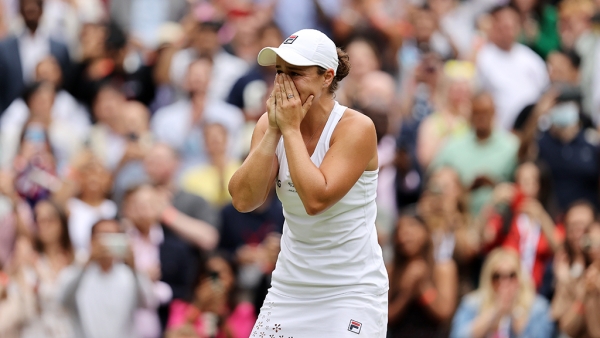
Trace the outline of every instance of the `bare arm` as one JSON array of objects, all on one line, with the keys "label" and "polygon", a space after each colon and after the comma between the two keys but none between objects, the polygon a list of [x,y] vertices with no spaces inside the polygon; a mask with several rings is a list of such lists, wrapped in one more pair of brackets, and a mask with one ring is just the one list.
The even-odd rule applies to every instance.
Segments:
[{"label": "bare arm", "polygon": [[590,337],[595,338],[600,338],[600,332],[600,296],[597,289],[595,291],[587,295],[584,303],[585,315],[585,319],[587,328],[587,332]]},{"label": "bare arm", "polygon": [[585,287],[582,285],[575,285],[579,289],[575,298],[573,302],[570,303],[563,315],[559,320],[559,326],[562,331],[568,335],[572,337],[577,337],[584,328],[585,330],[585,320],[583,315],[582,317],[583,305],[583,301],[585,297],[585,292],[581,292],[581,288]]},{"label": "bare arm", "polygon": [[270,126],[268,112],[259,119],[253,135],[250,153],[242,165],[231,178],[228,188],[232,198],[233,205],[239,212],[249,212],[254,210],[260,206],[265,200],[278,172],[279,164],[275,153],[281,134],[278,130]]},{"label": "bare arm", "polygon": [[441,322],[443,322],[451,318],[456,308],[458,296],[458,273],[456,265],[453,261],[443,263],[439,263],[435,265],[433,273],[433,285],[428,287],[434,287],[437,291],[437,296],[433,302],[425,305],[425,309],[436,319]]},{"label": "bare arm", "polygon": [[397,291],[393,294],[390,293],[388,313],[388,322],[393,323],[399,321],[402,317],[406,308],[415,297],[418,291],[419,282],[424,279],[428,272],[427,264],[423,261],[414,261],[409,263],[399,280],[399,285]]},{"label": "bare arm", "polygon": [[219,240],[219,233],[213,226],[201,220],[193,218],[179,211],[173,207],[169,207],[162,213],[162,223],[170,228],[179,235],[190,242],[205,250],[209,251],[215,249]]},{"label": "bare arm", "polygon": [[433,123],[431,116],[428,116],[422,123],[418,130],[417,147],[416,151],[418,160],[421,166],[426,169],[432,161],[437,153],[439,149],[441,141],[440,137],[434,132],[434,128]]},{"label": "bare arm", "polygon": [[[283,81],[284,76],[287,93],[293,91],[294,98],[277,105],[277,121],[282,131],[291,178],[307,213],[311,215],[319,214],[340,200],[352,187],[358,180],[364,171],[371,167],[377,168],[377,142],[374,124],[369,118],[355,111],[346,111],[344,116],[337,126],[331,140],[331,145],[320,167],[316,166],[310,158],[300,130],[300,124],[313,101],[310,97],[303,106],[298,93],[288,75],[278,76],[278,81]],[[277,103],[283,97],[282,92],[277,92]]]}]

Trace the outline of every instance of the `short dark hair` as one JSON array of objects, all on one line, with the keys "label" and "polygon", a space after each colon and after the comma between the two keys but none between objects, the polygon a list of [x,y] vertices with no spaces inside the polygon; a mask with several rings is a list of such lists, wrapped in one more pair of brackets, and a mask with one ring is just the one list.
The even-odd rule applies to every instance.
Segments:
[{"label": "short dark hair", "polygon": [[107,34],[105,42],[105,47],[108,52],[113,52],[121,50],[126,47],[127,43],[127,37],[122,28],[114,21],[111,21],[107,23],[106,22],[105,26],[107,30]]},{"label": "short dark hair", "polygon": [[568,58],[573,68],[579,69],[579,68],[581,64],[581,56],[573,49],[566,49],[562,48],[555,51],[555,52],[563,55]]},{"label": "short dark hair", "polygon": [[499,5],[493,7],[489,12],[490,15],[494,16],[500,12],[508,9],[509,10],[515,11],[517,13],[519,12],[517,8],[511,3],[507,4]]},{"label": "short dark hair", "polygon": [[570,204],[569,205],[565,211],[564,216],[564,220],[566,220],[566,217],[571,210],[574,209],[578,207],[582,207],[587,208],[592,212],[594,220],[596,220],[597,216],[597,211],[595,206],[590,202],[587,200],[581,199],[575,201]]},{"label": "short dark hair", "polygon": [[44,81],[40,81],[32,83],[30,85],[26,86],[22,93],[22,98],[24,102],[28,105],[30,100],[36,92],[37,92],[41,89],[46,86],[50,86],[54,88],[54,87],[51,83]]},{"label": "short dark hair", "polygon": [[113,218],[110,218],[106,219],[101,219],[99,220],[92,226],[90,234],[90,238],[93,238],[96,233],[97,233],[99,225],[103,224],[104,223],[112,223],[116,224],[120,232],[122,231],[122,228],[120,223],[117,219]]}]

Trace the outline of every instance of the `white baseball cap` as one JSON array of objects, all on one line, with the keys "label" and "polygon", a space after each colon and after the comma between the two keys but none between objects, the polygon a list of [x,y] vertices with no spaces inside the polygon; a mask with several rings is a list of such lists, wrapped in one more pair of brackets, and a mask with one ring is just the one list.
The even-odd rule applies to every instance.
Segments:
[{"label": "white baseball cap", "polygon": [[288,63],[297,66],[320,66],[326,69],[334,69],[334,75],[337,71],[338,63],[337,49],[333,41],[323,33],[317,30],[311,29],[303,29],[289,36],[278,48],[268,47],[264,48],[259,52],[257,60],[260,65],[265,66],[272,66],[276,64],[277,55]]}]

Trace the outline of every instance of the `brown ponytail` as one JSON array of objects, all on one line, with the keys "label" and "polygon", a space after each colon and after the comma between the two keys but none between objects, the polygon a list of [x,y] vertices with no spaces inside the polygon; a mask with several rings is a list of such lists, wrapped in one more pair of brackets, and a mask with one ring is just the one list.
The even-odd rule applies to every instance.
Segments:
[{"label": "brown ponytail", "polygon": [[[351,66],[350,65],[349,55],[346,52],[339,48],[337,48],[338,62],[338,66],[336,72],[336,74],[329,87],[329,92],[334,93],[338,89],[339,83],[342,80],[349,74]],[[327,70],[321,67],[318,67],[318,74],[323,75]]]}]

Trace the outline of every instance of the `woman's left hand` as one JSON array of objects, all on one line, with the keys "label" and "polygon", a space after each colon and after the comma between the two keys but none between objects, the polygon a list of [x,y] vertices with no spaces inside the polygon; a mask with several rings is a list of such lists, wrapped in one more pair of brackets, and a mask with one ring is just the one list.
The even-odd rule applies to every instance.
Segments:
[{"label": "woman's left hand", "polygon": [[292,79],[286,74],[277,74],[275,87],[277,123],[282,133],[284,133],[289,130],[299,130],[302,121],[307,112],[311,107],[314,96],[311,94],[303,105],[299,94]]}]

